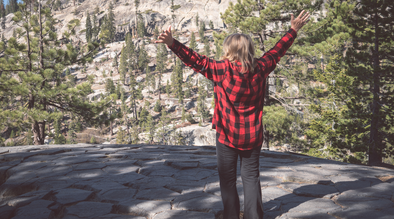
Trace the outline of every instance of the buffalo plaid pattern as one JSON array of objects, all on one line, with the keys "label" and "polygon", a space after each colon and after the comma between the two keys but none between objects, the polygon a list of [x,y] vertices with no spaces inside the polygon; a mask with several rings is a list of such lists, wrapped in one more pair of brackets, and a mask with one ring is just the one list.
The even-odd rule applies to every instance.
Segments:
[{"label": "buffalo plaid pattern", "polygon": [[263,135],[262,116],[266,79],[270,72],[274,70],[281,57],[284,56],[287,50],[292,44],[297,34],[294,29],[290,29],[279,41],[275,46],[260,58],[256,59],[257,64],[253,72],[240,73],[242,66],[240,62],[231,63],[227,60],[216,61],[206,56],[201,55],[174,39],[173,44],[169,47],[187,66],[191,67],[194,71],[199,72],[214,83],[214,91],[215,105],[214,114],[212,122],[212,128],[216,130],[220,137],[218,138],[219,142],[230,147],[242,150],[250,150],[263,144]]}]

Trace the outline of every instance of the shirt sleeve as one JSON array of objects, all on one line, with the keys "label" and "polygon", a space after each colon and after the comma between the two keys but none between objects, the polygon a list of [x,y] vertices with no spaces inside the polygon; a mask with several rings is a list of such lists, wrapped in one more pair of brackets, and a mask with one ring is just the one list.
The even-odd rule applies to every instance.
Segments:
[{"label": "shirt sleeve", "polygon": [[207,79],[212,80],[215,82],[220,82],[224,78],[225,72],[225,61],[218,61],[211,59],[205,55],[201,55],[184,45],[175,39],[174,38],[173,43],[169,48],[182,60],[182,61],[186,66],[190,67],[195,71],[200,73],[204,75]]},{"label": "shirt sleeve", "polygon": [[288,30],[288,31],[276,44],[274,47],[264,54],[261,58],[257,59],[258,63],[263,66],[264,72],[264,78],[266,78],[275,68],[277,64],[280,60],[280,58],[284,56],[286,52],[292,44],[297,35],[297,32],[293,29],[292,28]]}]

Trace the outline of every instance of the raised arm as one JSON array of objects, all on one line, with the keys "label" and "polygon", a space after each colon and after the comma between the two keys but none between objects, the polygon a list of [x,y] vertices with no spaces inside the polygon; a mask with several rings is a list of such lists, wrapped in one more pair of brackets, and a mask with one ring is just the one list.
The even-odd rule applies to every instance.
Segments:
[{"label": "raised arm", "polygon": [[224,76],[225,72],[225,66],[224,61],[216,61],[206,56],[201,55],[184,45],[178,41],[172,38],[171,29],[171,25],[170,27],[159,36],[159,40],[155,41],[155,43],[165,43],[182,61],[186,65],[192,68],[193,70],[202,74],[207,78],[214,81],[214,82],[218,82],[222,80]]},{"label": "raised arm", "polygon": [[263,67],[264,71],[264,78],[266,78],[270,72],[274,70],[277,64],[280,60],[280,58],[284,56],[286,52],[292,44],[297,35],[297,32],[308,22],[309,15],[307,11],[304,15],[304,11],[302,11],[299,16],[295,20],[293,14],[291,14],[291,29],[278,41],[274,47],[264,54],[261,58],[257,59],[257,62]]}]

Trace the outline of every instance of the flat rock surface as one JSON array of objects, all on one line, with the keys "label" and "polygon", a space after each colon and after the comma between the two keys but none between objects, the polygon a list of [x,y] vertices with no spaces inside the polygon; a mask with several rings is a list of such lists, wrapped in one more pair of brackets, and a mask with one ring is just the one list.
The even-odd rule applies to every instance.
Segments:
[{"label": "flat rock surface", "polygon": [[[2,147],[0,157],[0,214],[2,219],[58,218],[63,219],[98,218],[121,219],[125,218],[138,219],[174,219],[181,218],[198,219],[221,218],[222,206],[219,179],[217,171],[215,147],[211,146],[194,147],[190,146],[154,145],[112,145],[76,144],[74,145],[57,145]],[[267,151],[262,151],[260,157],[260,178],[264,212],[264,219],[316,218],[339,219],[376,219],[393,219],[394,211],[394,169],[356,165],[321,159],[295,154]],[[237,188],[240,197],[241,211],[245,208],[242,183],[238,167]]]}]

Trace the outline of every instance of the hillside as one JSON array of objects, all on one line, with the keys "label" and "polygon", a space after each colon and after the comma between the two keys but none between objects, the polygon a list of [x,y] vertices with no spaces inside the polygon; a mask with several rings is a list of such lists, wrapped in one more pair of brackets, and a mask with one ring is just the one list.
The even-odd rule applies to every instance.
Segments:
[{"label": "hillside", "polygon": [[[224,23],[220,18],[220,13],[225,11],[231,1],[210,0],[204,1],[173,1],[177,9],[172,13],[170,0],[149,0],[140,2],[138,11],[144,23],[146,34],[143,38],[134,38],[133,42],[138,50],[144,42],[149,58],[149,68],[155,76],[157,45],[153,43],[153,34],[155,28],[162,30],[170,25],[175,26],[180,41],[189,45],[191,33],[195,33],[197,44],[197,50],[202,51],[204,47],[198,34],[198,27],[195,21],[197,15],[200,22],[206,23],[205,37],[211,40],[209,44],[213,52],[214,46],[212,32],[223,30]],[[119,67],[113,66],[114,57],[118,57],[117,61],[119,62],[122,47],[126,45],[125,40],[126,33],[133,33],[135,26],[135,4],[127,1],[112,2],[115,16],[115,24],[116,30],[114,42],[101,47],[91,63],[83,67],[76,65],[68,67],[70,74],[75,77],[76,85],[87,82],[89,76],[93,78],[92,89],[93,93],[87,96],[93,102],[100,99],[101,95],[107,94],[105,86],[107,80],[111,79],[117,88],[118,84],[125,92],[125,102],[128,108],[131,108],[130,86],[120,81]],[[213,145],[215,136],[209,121],[198,124],[200,118],[196,110],[197,100],[198,81],[205,78],[186,67],[183,70],[183,78],[185,83],[189,83],[193,88],[190,96],[184,99],[185,112],[193,117],[195,124],[185,121],[181,121],[182,108],[177,98],[172,95],[162,94],[160,103],[169,113],[172,124],[165,128],[167,135],[165,142],[157,136],[154,141],[169,144],[176,144],[174,135],[175,131],[183,134],[185,140],[183,142],[189,145]],[[79,19],[80,25],[75,29],[77,34],[73,38],[73,45],[86,45],[86,12],[93,13],[98,10],[97,21],[102,24],[103,17],[107,14],[110,1],[87,0],[74,3],[70,1],[61,1],[61,8],[52,11],[52,15],[58,22],[55,26],[59,38],[67,28],[67,24],[74,19]],[[83,130],[76,133],[78,142],[89,143],[93,135],[98,143],[115,143],[117,134],[119,129],[127,130],[121,119],[116,119],[112,127],[112,135],[109,127],[103,127],[98,128],[83,126]],[[151,103],[147,110],[158,123],[161,113],[154,111],[154,106],[158,99],[157,87],[153,89],[144,84],[146,76],[145,70],[136,74],[138,86],[145,86],[142,90],[142,98],[136,100],[137,109],[141,110],[147,102]],[[2,135],[7,139],[4,144],[26,144],[25,132],[17,133],[16,138],[9,138],[11,133],[12,129],[5,129]],[[6,39],[12,37],[14,32],[17,27],[12,20],[14,14],[9,14],[6,18],[6,27],[3,33]],[[174,68],[173,63],[168,62],[161,81],[164,91],[167,82],[172,83],[171,76]],[[72,115],[65,113],[62,122],[61,131],[68,140],[67,134]],[[55,125],[52,121],[47,127],[51,134],[47,138],[46,143],[53,143],[53,135],[55,131]],[[208,92],[209,97],[204,100],[206,106],[209,110],[212,118],[213,110],[211,106],[212,98],[212,92]],[[146,142],[146,134],[139,128],[139,142]],[[168,48],[168,60],[172,60],[172,54]],[[214,26],[214,31],[208,25],[211,20]],[[122,106],[119,99],[114,108]],[[134,118],[133,112],[126,114],[130,118]],[[155,84],[159,84],[157,76]],[[63,71],[67,74],[67,68]],[[211,89],[205,85],[205,89]]]}]

